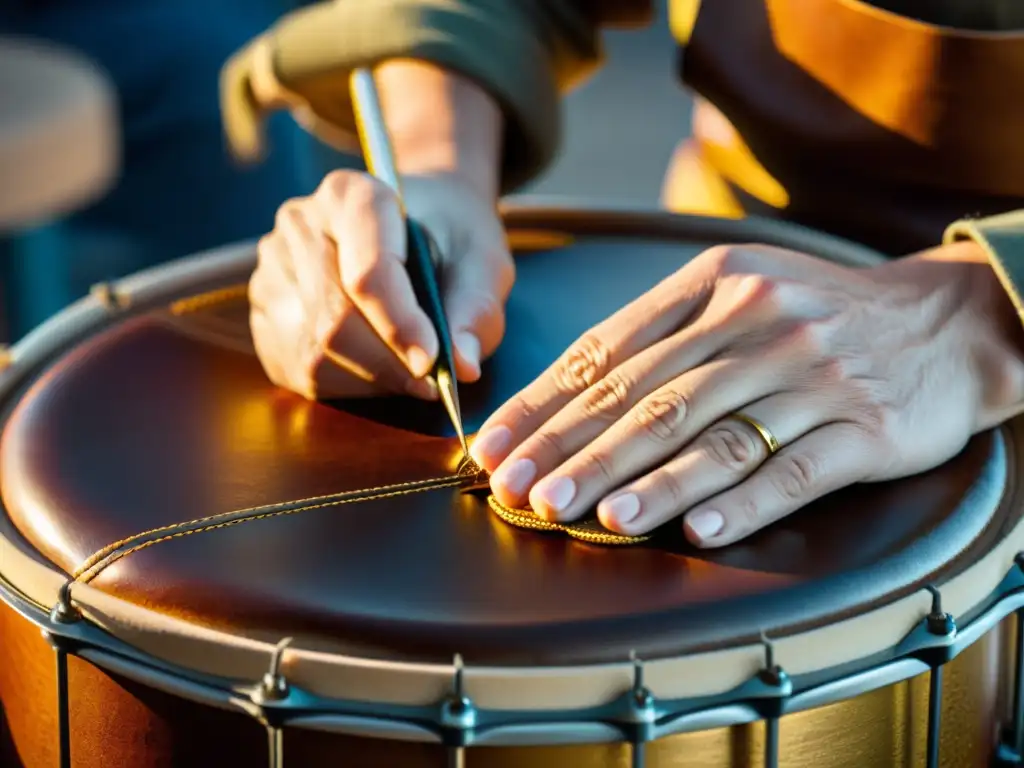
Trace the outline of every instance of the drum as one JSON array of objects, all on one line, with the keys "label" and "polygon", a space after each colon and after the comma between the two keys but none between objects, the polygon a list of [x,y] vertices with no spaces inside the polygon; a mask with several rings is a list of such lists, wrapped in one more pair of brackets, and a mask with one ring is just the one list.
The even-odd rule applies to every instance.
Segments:
[{"label": "drum", "polygon": [[[245,283],[255,259],[247,245],[191,258],[104,287],[44,325],[13,349],[1,380],[4,409],[0,461],[0,699],[7,725],[0,742],[3,766],[102,768],[250,766],[636,766],[724,768],[1018,765],[1022,738],[1021,609],[1024,603],[1020,422],[978,436],[945,466],[903,481],[847,488],[732,547],[702,552],[688,546],[675,525],[636,546],[611,546],[508,524],[494,512],[474,475],[465,471],[442,406],[397,398],[315,404],[270,385],[251,349]],[[508,211],[507,222],[520,276],[508,304],[508,335],[479,382],[461,390],[469,429],[549,365],[582,332],[713,244],[757,241],[797,248],[852,266],[873,264],[876,254],[812,232],[756,219],[730,221],[659,214],[538,208]]]}]

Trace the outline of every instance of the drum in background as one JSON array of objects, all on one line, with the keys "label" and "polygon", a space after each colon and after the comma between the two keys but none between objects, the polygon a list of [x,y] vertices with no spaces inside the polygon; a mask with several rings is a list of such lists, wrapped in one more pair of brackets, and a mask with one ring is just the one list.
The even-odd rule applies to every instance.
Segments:
[{"label": "drum in background", "polygon": [[[399,399],[313,404],[270,385],[251,349],[245,286],[255,255],[246,246],[199,256],[105,286],[16,345],[3,376],[4,422],[0,454],[0,699],[9,727],[0,739],[2,765],[47,766],[472,766],[847,767],[1016,765],[1023,736],[1019,612],[1024,600],[1020,422],[978,436],[947,465],[913,478],[838,492],[732,548],[702,552],[687,546],[675,525],[640,547],[612,548],[510,527],[492,514],[473,477],[461,475],[460,452],[440,406]],[[759,241],[797,248],[852,266],[876,263],[874,253],[806,230],[753,219],[730,221],[655,214],[525,209],[506,215],[520,275],[508,305],[508,335],[479,382],[461,392],[469,429],[549,365],[580,334],[712,244]]]}]

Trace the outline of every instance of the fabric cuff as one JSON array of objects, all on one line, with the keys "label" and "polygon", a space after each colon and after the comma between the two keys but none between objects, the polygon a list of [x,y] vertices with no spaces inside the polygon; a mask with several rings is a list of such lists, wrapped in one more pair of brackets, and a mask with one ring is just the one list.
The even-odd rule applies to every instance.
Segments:
[{"label": "fabric cuff", "polygon": [[1024,209],[979,219],[963,219],[955,222],[946,229],[943,239],[944,245],[965,240],[972,240],[982,247],[1005,290],[1011,299],[1019,317],[1024,321],[1024,302],[1021,297],[1024,286]]},{"label": "fabric cuff", "polygon": [[255,160],[263,153],[262,124],[270,111],[286,108],[309,130],[338,149],[351,150],[358,146],[348,87],[350,70],[389,59],[406,58],[431,62],[477,82],[500,104],[506,119],[501,192],[514,191],[545,169],[557,151],[561,133],[559,87],[548,52],[534,30],[513,6],[487,5],[485,9],[453,0],[374,0],[368,3],[334,0],[291,13],[226,65],[222,75],[222,108],[231,151],[244,160]]}]

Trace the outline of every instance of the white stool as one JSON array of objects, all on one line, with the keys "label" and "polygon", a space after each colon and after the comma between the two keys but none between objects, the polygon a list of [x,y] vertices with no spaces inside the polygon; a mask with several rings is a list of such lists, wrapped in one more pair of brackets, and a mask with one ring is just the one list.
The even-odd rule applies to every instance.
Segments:
[{"label": "white stool", "polygon": [[0,232],[22,230],[89,205],[109,190],[120,169],[120,132],[114,88],[105,75],[90,61],[77,53],[44,41],[0,36]]}]

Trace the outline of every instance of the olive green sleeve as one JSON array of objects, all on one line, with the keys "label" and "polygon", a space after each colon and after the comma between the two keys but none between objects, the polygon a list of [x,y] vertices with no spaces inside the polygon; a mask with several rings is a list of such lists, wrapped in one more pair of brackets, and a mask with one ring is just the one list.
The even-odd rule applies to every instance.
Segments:
[{"label": "olive green sleeve", "polygon": [[1024,209],[984,218],[960,220],[947,227],[943,242],[948,243],[969,239],[978,243],[984,250],[993,268],[1012,301],[1020,317],[1024,322],[1024,303],[1021,298],[1024,287]]},{"label": "olive green sleeve", "polygon": [[[222,110],[229,147],[242,160],[256,161],[265,151],[262,123],[269,111],[286,108],[308,129],[335,147],[352,150],[356,147],[352,112],[348,92],[348,77],[352,69],[392,58],[409,58],[432,62],[476,81],[498,101],[506,118],[502,182],[505,193],[525,183],[545,169],[557,151],[561,135],[560,94],[601,63],[599,28],[605,22],[639,21],[648,10],[649,2],[596,0],[336,0],[314,4],[286,16],[229,61],[221,74]],[[623,7],[637,10],[623,15]],[[614,19],[605,9],[615,9]]]}]

